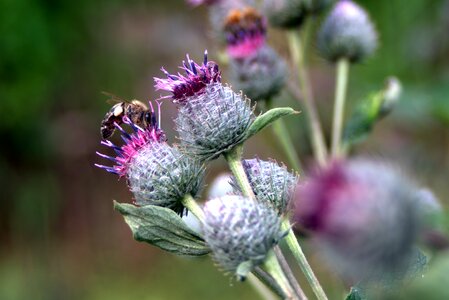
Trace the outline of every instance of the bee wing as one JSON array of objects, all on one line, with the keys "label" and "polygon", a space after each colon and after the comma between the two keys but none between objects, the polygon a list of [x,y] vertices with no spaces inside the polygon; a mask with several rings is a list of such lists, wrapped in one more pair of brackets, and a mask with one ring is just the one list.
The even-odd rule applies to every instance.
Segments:
[{"label": "bee wing", "polygon": [[101,92],[101,93],[109,97],[109,99],[105,101],[109,104],[114,104],[118,103],[123,102],[129,103],[129,101],[122,98],[114,94],[104,91]]}]

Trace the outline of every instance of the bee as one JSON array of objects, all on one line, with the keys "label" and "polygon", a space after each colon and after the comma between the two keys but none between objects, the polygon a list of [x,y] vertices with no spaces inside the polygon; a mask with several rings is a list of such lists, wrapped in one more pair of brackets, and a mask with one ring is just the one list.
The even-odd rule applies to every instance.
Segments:
[{"label": "bee", "polygon": [[124,124],[123,117],[127,116],[133,124],[137,125],[143,128],[153,127],[157,127],[157,122],[155,114],[153,110],[148,108],[148,106],[142,102],[138,100],[132,100],[130,101],[124,100],[112,94],[104,92],[102,93],[111,97],[109,102],[117,103],[112,106],[112,107],[106,114],[101,123],[101,135],[104,140],[112,136],[116,128],[114,124],[115,122],[119,125]]}]

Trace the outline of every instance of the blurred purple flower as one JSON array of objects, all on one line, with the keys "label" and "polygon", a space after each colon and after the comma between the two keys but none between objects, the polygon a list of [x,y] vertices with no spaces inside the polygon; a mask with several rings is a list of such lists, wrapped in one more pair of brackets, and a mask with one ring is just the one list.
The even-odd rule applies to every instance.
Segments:
[{"label": "blurred purple flower", "polygon": [[399,272],[409,265],[420,230],[420,220],[417,188],[397,170],[386,164],[376,161],[358,159],[353,161],[334,162],[328,167],[310,178],[308,182],[299,186],[297,190],[295,208],[295,221],[304,228],[310,230],[329,263],[344,276],[353,280],[373,279]]},{"label": "blurred purple flower", "polygon": [[227,46],[227,51],[230,56],[234,58],[242,58],[250,56],[257,52],[257,50],[265,44],[266,40],[266,22],[260,13],[250,6],[243,9],[233,9],[228,15],[225,21],[224,29]]}]

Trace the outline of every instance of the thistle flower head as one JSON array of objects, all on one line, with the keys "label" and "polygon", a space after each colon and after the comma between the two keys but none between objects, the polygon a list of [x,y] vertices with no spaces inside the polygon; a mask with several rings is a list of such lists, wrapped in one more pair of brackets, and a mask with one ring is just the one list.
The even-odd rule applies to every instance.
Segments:
[{"label": "thistle flower head", "polygon": [[252,7],[247,7],[243,9],[235,9],[230,11],[225,21],[224,28],[228,54],[234,58],[244,58],[252,55],[261,47],[266,43],[266,26],[265,21],[261,15]]},{"label": "thistle flower head", "polygon": [[226,196],[208,201],[204,207],[205,219],[203,227],[204,238],[212,250],[215,261],[222,267],[224,271],[234,273],[242,280],[253,267],[263,263],[269,250],[278,243],[283,236],[280,227],[280,220],[276,212],[269,207],[245,197],[235,196]]},{"label": "thistle flower head", "polygon": [[377,279],[381,276],[398,272],[409,264],[414,252],[414,244],[418,236],[420,225],[417,200],[417,189],[395,169],[383,163],[359,159],[345,162],[336,162],[320,173],[315,175],[306,183],[297,187],[295,221],[311,231],[331,264],[346,277],[356,280],[367,279]]},{"label": "thistle flower head", "polygon": [[96,152],[99,156],[111,160],[115,163],[112,167],[96,164],[97,166],[127,179],[129,189],[133,194],[135,201],[138,205],[156,205],[169,208],[180,214],[185,210],[181,202],[188,193],[194,197],[200,192],[204,171],[203,165],[193,158],[181,153],[178,149],[167,144],[165,135],[161,129],[151,126],[144,129],[132,123],[128,118],[124,116],[124,123],[132,127],[134,132],[130,134],[117,124],[117,129],[121,131],[124,145],[120,147],[107,140],[100,143],[111,148],[117,153],[116,158]]},{"label": "thistle flower head", "polygon": [[182,73],[172,74],[168,73],[164,68],[160,69],[166,74],[166,78],[154,78],[156,84],[155,85],[156,90],[163,90],[171,92],[171,96],[166,96],[162,98],[171,98],[176,103],[184,104],[188,99],[190,97],[203,93],[207,85],[221,81],[221,73],[217,64],[212,61],[208,61],[207,49],[204,54],[203,63],[200,65],[190,59],[189,55],[187,55],[186,60],[180,68],[185,71],[185,75],[180,74]]},{"label": "thistle flower head", "polygon": [[131,121],[127,116],[123,116],[123,123],[128,125],[135,131],[131,134],[127,133],[121,126],[116,123],[113,125],[121,132],[121,136],[124,143],[122,146],[117,146],[108,140],[101,141],[101,144],[113,149],[118,156],[113,157],[97,152],[97,155],[115,162],[112,167],[96,164],[96,166],[102,168],[111,173],[117,174],[121,177],[125,176],[127,172],[130,163],[137,153],[144,147],[149,144],[158,143],[162,143],[166,141],[165,133],[161,129],[156,126],[149,126],[144,129],[133,123]]},{"label": "thistle flower head", "polygon": [[377,34],[373,24],[365,10],[350,0],[340,0],[335,6],[321,27],[318,36],[318,49],[325,58],[331,61],[335,61],[341,58],[346,58],[353,62],[357,62],[362,60],[373,53],[377,46]]},{"label": "thistle flower head", "polygon": [[266,14],[271,25],[275,27],[286,28],[291,28],[296,27],[302,24],[307,14],[305,0],[264,0],[264,10]]},{"label": "thistle flower head", "polygon": [[134,196],[135,200],[138,205],[156,205],[169,208],[182,215],[185,209],[181,202],[186,195],[190,195],[195,198],[201,190],[204,173],[204,167],[201,163],[189,156],[182,153],[175,147],[170,146],[166,143],[159,143],[157,144],[150,144],[141,150],[134,158],[128,169],[127,176],[129,187]]},{"label": "thistle flower head", "polygon": [[265,45],[258,49],[253,55],[237,59],[231,60],[230,65],[230,76],[231,80],[237,89],[243,91],[248,97],[254,101],[262,101],[272,97],[279,93],[286,81],[287,75],[287,69],[285,61],[270,47]]},{"label": "thistle flower head", "polygon": [[[274,161],[264,161],[257,159],[248,159],[243,161],[243,166],[257,200],[269,206],[272,206],[280,215],[285,213],[294,194],[298,178],[295,174],[290,173],[284,165],[280,166]],[[234,178],[232,178],[232,185],[236,194],[242,194],[242,193],[238,184]]]},{"label": "thistle flower head", "polygon": [[186,103],[180,107],[177,119],[175,121],[181,144],[185,151],[201,160],[211,160],[216,158],[220,155],[229,151],[239,144],[244,141],[247,131],[254,119],[253,109],[250,105],[250,101],[242,94],[236,94],[229,86],[224,86],[220,83],[214,83],[206,86],[203,93],[190,97]]}]

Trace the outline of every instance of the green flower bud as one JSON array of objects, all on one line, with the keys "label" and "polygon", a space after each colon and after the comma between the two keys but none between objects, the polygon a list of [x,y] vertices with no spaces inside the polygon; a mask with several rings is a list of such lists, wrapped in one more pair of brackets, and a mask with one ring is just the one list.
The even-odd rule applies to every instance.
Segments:
[{"label": "green flower bud", "polygon": [[330,61],[334,62],[341,58],[349,59],[352,63],[361,61],[373,53],[377,46],[377,34],[373,24],[365,10],[350,0],[342,0],[337,3],[322,25],[318,35],[318,48],[322,56]]},{"label": "green flower bud", "polygon": [[263,263],[269,250],[278,243],[283,236],[280,227],[280,219],[275,211],[268,207],[249,198],[237,196],[226,196],[208,201],[204,207],[205,217],[205,222],[203,226],[203,231],[205,240],[212,250],[215,261],[222,267],[225,272],[230,272],[236,274],[240,279],[244,279],[247,274],[254,267]]},{"label": "green flower bud", "polygon": [[239,59],[235,59],[231,60],[230,69],[230,76],[235,88],[244,92],[244,94],[254,101],[265,100],[276,95],[281,90],[285,83],[287,75],[287,69],[284,60],[278,56],[274,50],[268,46],[264,46],[257,51],[254,55]]},{"label": "green flower bud", "polygon": [[204,171],[203,165],[191,157],[181,153],[177,148],[172,147],[165,143],[150,143],[138,151],[134,156],[127,169],[127,177],[130,190],[133,194],[137,205],[155,205],[169,208],[180,214],[184,213],[184,208],[181,202],[185,195],[189,194],[196,198],[201,188]]},{"label": "green flower bud", "polygon": [[246,135],[247,130],[253,122],[254,116],[250,101],[244,95],[233,92],[231,88],[220,83],[212,83],[207,85],[202,93],[198,93],[191,97],[180,107],[178,116],[175,121],[177,130],[182,144],[186,152],[202,160],[211,160],[216,158],[221,154],[230,150],[243,141]]},{"label": "green flower bud", "polygon": [[[294,195],[295,188],[298,180],[297,176],[289,172],[285,166],[280,166],[274,161],[265,161],[257,159],[249,159],[242,162],[246,174],[249,180],[257,200],[267,205],[271,206],[280,214],[284,214],[287,210],[290,202]],[[234,178],[232,178],[232,184],[235,193],[242,194],[239,186]]]}]

